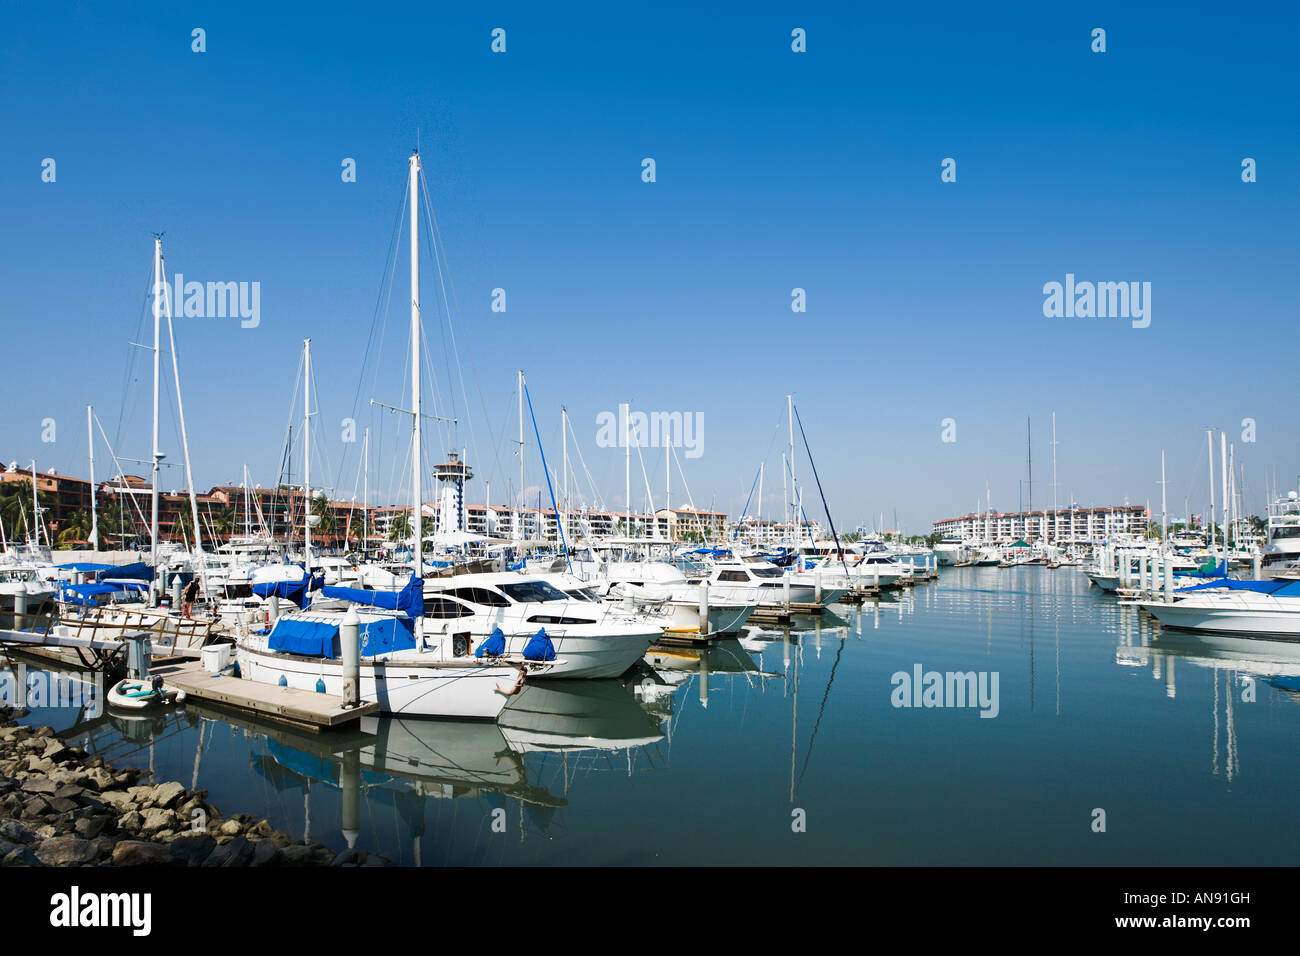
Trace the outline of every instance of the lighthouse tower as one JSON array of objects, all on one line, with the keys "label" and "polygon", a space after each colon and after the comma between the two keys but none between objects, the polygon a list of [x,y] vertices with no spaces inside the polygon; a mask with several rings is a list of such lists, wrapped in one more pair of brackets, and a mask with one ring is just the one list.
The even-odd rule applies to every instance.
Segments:
[{"label": "lighthouse tower", "polygon": [[438,530],[442,533],[465,530],[464,486],[473,476],[468,464],[461,459],[457,452],[449,452],[448,460],[435,466],[433,470],[435,476],[442,485],[439,498]]}]

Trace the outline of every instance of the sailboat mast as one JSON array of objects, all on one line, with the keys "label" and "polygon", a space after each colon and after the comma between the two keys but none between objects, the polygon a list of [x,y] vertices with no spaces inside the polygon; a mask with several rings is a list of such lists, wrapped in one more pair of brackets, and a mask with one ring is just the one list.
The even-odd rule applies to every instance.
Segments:
[{"label": "sailboat mast", "polygon": [[625,527],[625,535],[630,539],[632,535],[630,489],[630,403],[623,403],[623,424],[625,455],[625,508],[626,512]]},{"label": "sailboat mast", "polygon": [[31,463],[32,481],[33,503],[33,520],[32,524],[33,534],[32,538],[34,546],[39,547],[40,543],[41,519],[38,498],[36,462],[34,458]]},{"label": "sailboat mast", "polygon": [[1166,481],[1166,457],[1165,450],[1162,449],[1161,461],[1162,511],[1162,541],[1167,541],[1168,533],[1167,506]]},{"label": "sailboat mast", "polygon": [[370,524],[368,506],[368,471],[369,449],[369,427],[364,430],[363,447],[363,497],[362,552],[363,556],[367,553],[368,535]]},{"label": "sailboat mast", "polygon": [[1223,506],[1222,510],[1224,527],[1222,537],[1226,556],[1228,553],[1228,539],[1229,505],[1230,491],[1228,483],[1228,469],[1226,432],[1221,431],[1220,458],[1223,498]]},{"label": "sailboat mast", "polygon": [[93,432],[93,408],[88,403],[87,408],[88,442],[89,456],[89,478],[92,518],[92,528],[90,538],[97,551],[99,548],[97,513],[97,505],[95,488],[94,469]]},{"label": "sailboat mast", "polygon": [[1209,547],[1211,555],[1216,555],[1215,546],[1215,493],[1214,470],[1214,450],[1212,429],[1207,429],[1207,440],[1209,459],[1210,503],[1209,512],[1209,530],[1210,534]]},{"label": "sailboat mast", "polygon": [[563,495],[564,509],[560,517],[560,523],[565,541],[569,536],[569,529],[567,525],[567,515],[569,508],[569,497],[568,480],[569,474],[567,452],[567,409],[562,405],[562,461],[563,483]]},{"label": "sailboat mast", "polygon": [[[155,237],[154,276],[154,300],[153,304],[154,322],[153,356],[152,435],[151,498],[151,538],[150,561],[151,569],[156,575],[159,529],[159,486],[161,454],[159,450],[159,400],[160,378],[160,331],[162,304],[162,270],[161,237]],[[153,583],[150,588],[150,604],[155,607],[158,601],[157,584]]]},{"label": "sailboat mast", "polygon": [[1056,456],[1056,422],[1055,415],[1053,411],[1052,416],[1052,470],[1053,510],[1051,526],[1052,530],[1051,540],[1057,539],[1058,509],[1058,502]]},{"label": "sailboat mast", "polygon": [[518,446],[520,477],[518,489],[516,493],[517,520],[515,531],[515,538],[522,540],[523,532],[525,477],[523,415],[524,387],[522,370],[517,370],[518,411]]},{"label": "sailboat mast", "polygon": [[311,398],[312,378],[312,339],[304,338],[303,343],[303,562],[307,568],[307,577],[311,576],[312,568],[312,414]]},{"label": "sailboat mast", "polygon": [[[412,513],[412,524],[414,531],[413,559],[416,574],[423,579],[422,516],[421,373],[421,352],[420,331],[418,198],[419,190],[420,160],[419,153],[415,151],[409,159],[410,271],[411,320],[411,385],[413,418],[412,487],[413,502]],[[416,626],[419,635],[420,621],[417,617]]]},{"label": "sailboat mast", "polygon": [[[790,500],[794,507],[794,519],[796,523],[800,522],[800,516],[797,495],[797,488],[793,434],[793,409],[792,394],[787,393],[788,417],[788,437],[790,481]],[[795,540],[796,544],[802,541],[802,525],[800,524],[799,533]]]}]

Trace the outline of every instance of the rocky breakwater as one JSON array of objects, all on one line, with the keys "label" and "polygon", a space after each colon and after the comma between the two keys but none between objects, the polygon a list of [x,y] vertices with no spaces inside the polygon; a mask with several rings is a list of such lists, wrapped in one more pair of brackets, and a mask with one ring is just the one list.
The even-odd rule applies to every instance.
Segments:
[{"label": "rocky breakwater", "polygon": [[239,813],[225,817],[206,801],[207,791],[190,791],[178,782],[149,782],[147,770],[113,767],[75,747],[69,747],[48,727],[32,728],[16,721],[27,713],[0,706],[0,866],[192,866],[215,867],[270,866],[383,866],[390,862],[378,854],[352,850],[335,853],[319,842],[296,840],[257,817]]}]

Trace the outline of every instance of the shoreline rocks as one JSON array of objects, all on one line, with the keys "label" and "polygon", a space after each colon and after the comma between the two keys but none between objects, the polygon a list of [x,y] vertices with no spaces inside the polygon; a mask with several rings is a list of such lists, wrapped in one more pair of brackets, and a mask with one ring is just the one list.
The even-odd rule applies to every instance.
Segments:
[{"label": "shoreline rocks", "polygon": [[207,791],[191,791],[175,781],[148,782],[149,772],[129,767],[116,768],[61,741],[51,727],[30,727],[17,721],[28,713],[0,705],[0,866],[147,866],[156,867],[333,866],[386,866],[391,862],[377,853],[347,849],[337,854],[317,841],[296,840],[262,818],[240,813],[225,817],[207,801]]}]

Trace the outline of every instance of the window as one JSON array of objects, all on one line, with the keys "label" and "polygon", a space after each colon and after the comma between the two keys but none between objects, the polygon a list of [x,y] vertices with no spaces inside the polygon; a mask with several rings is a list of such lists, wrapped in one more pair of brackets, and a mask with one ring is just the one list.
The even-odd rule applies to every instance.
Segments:
[{"label": "window", "polygon": [[741,571],[720,571],[717,578],[721,582],[737,582],[748,583],[749,579],[745,572]]},{"label": "window", "polygon": [[751,571],[756,577],[765,578],[780,578],[784,572],[777,568],[752,568]]},{"label": "window", "polygon": [[444,593],[452,597],[471,603],[489,607],[506,607],[510,604],[504,597],[491,589],[478,587],[448,589]]},{"label": "window", "polygon": [[571,625],[588,624],[592,624],[596,621],[551,615],[532,615],[527,620],[532,623],[551,624],[566,624]]},{"label": "window", "polygon": [[563,592],[546,582],[540,581],[531,581],[519,583],[504,584],[499,587],[509,597],[518,603],[529,603],[566,600],[567,596]]},{"label": "window", "polygon": [[470,608],[446,597],[431,597],[424,600],[424,616],[439,619],[448,619],[470,616],[475,612]]}]

